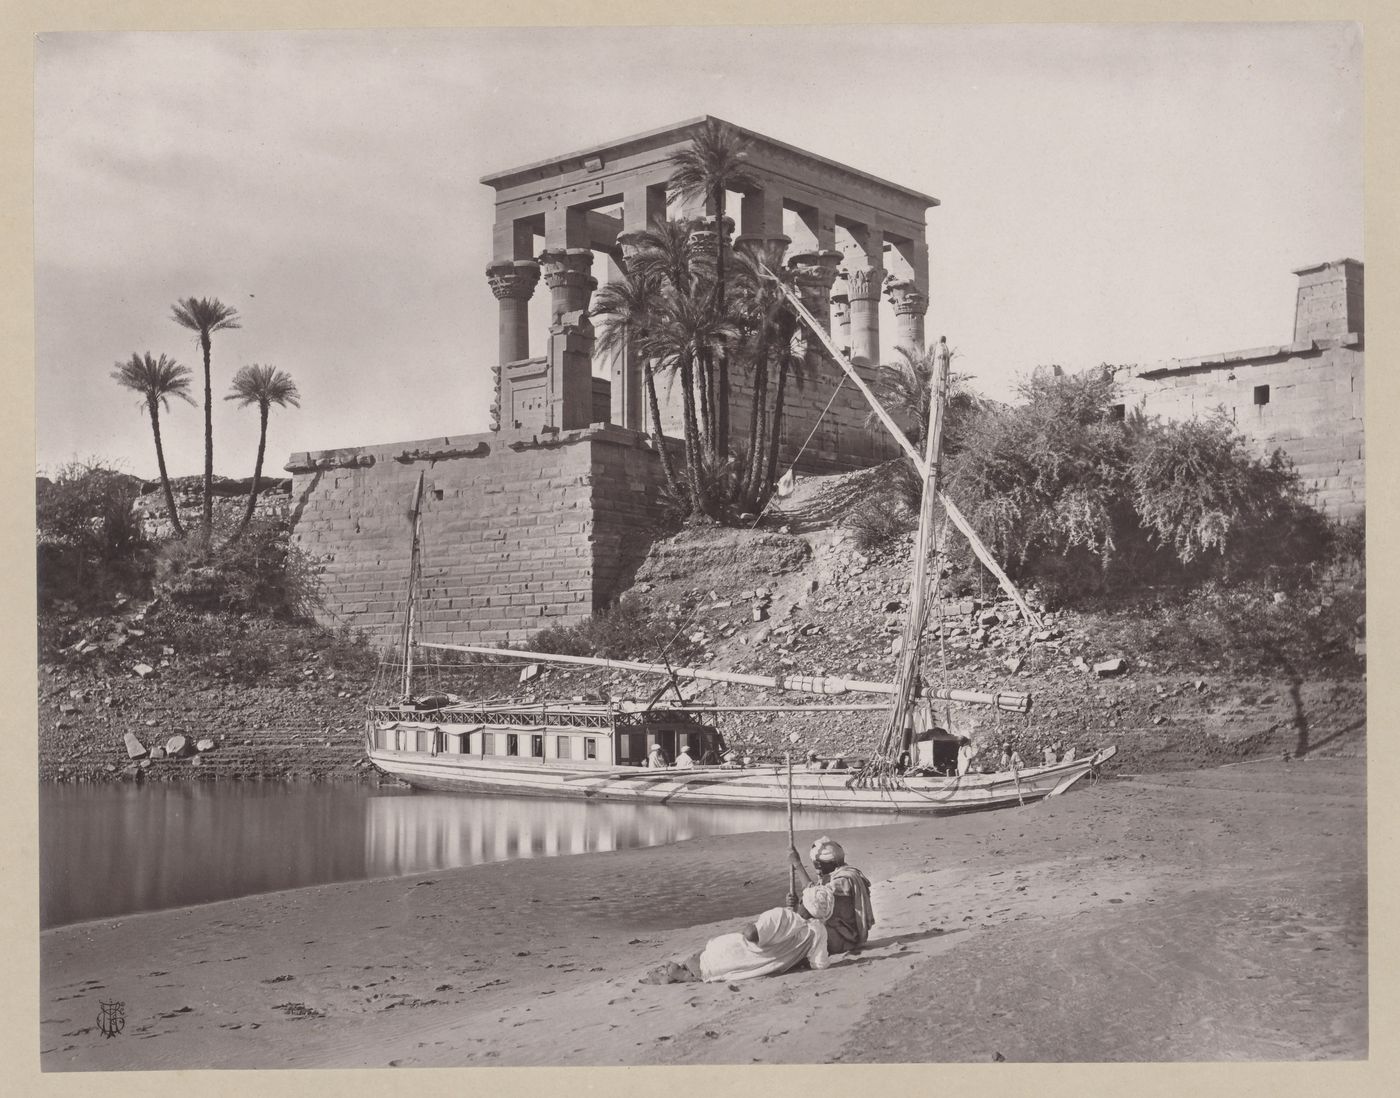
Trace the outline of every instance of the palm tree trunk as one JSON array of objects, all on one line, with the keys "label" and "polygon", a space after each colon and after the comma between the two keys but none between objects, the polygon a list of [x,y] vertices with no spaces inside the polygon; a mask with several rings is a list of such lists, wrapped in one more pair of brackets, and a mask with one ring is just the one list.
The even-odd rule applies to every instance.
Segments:
[{"label": "palm tree trunk", "polygon": [[661,429],[661,419],[658,394],[656,389],[654,372],[650,359],[644,362],[644,378],[651,419],[651,436],[658,453],[668,489],[673,496],[679,498],[681,492],[674,466]]},{"label": "palm tree trunk", "polygon": [[785,356],[780,363],[776,389],[768,459],[766,480],[760,487],[765,502],[775,479],[780,441],[786,385],[789,367]]},{"label": "palm tree trunk", "polygon": [[682,383],[685,444],[687,463],[687,480],[690,491],[692,512],[704,513],[704,493],[701,486],[701,444],[699,428],[696,419],[696,403],[693,390],[695,370],[689,357],[683,358],[680,366]]},{"label": "palm tree trunk", "polygon": [[159,424],[157,400],[148,398],[148,408],[150,413],[158,464],[158,468],[172,529],[176,537],[184,539],[185,533],[180,522],[171,484],[168,476]]},{"label": "palm tree trunk", "polygon": [[202,537],[207,546],[212,536],[212,486],[213,464],[212,397],[211,372],[211,341],[207,331],[201,331],[204,373],[204,415],[205,439],[202,517]]},{"label": "palm tree trunk", "polygon": [[740,497],[751,501],[761,465],[760,453],[763,446],[764,435],[763,428],[766,418],[768,340],[761,328],[756,342],[754,365],[754,390],[751,402],[747,459],[740,486]]},{"label": "palm tree trunk", "polygon": [[230,543],[237,541],[247,529],[253,517],[258,493],[260,476],[264,461],[266,433],[269,411],[269,406],[263,403],[260,407],[260,437],[256,455],[255,468],[245,512],[237,529],[230,539]]},{"label": "palm tree trunk", "polygon": [[714,455],[714,401],[713,378],[708,353],[702,350],[695,357],[695,368],[698,380],[697,387],[699,395],[699,438],[703,440],[705,451],[709,454]]},{"label": "palm tree trunk", "polygon": [[[716,443],[718,457],[727,457],[729,441],[729,408],[730,388],[729,367],[727,350],[722,347],[718,350],[716,367],[718,378]],[[716,186],[713,192],[713,203],[716,213],[715,235],[716,245],[715,317],[717,321],[723,317],[726,297],[724,258],[724,236],[723,225],[726,209],[726,195],[723,188]]]}]

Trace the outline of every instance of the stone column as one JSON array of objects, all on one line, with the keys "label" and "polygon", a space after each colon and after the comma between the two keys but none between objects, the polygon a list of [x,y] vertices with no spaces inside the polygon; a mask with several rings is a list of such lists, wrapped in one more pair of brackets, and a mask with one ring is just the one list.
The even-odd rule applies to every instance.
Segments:
[{"label": "stone column", "polygon": [[[597,288],[597,280],[589,273],[594,259],[592,250],[584,248],[558,248],[544,251],[539,257],[544,279],[552,293],[551,322],[571,324],[588,323],[586,315],[592,291]],[[563,319],[572,314],[582,314],[573,320]]]},{"label": "stone column", "polygon": [[853,362],[867,364],[876,364],[880,361],[879,306],[886,271],[880,266],[865,266],[847,269],[847,281],[850,306],[850,331]]},{"label": "stone column", "polygon": [[598,282],[589,272],[593,261],[592,251],[583,247],[546,250],[540,257],[543,276],[552,294],[545,428],[568,430],[587,427],[592,421],[592,372],[593,330],[587,311],[591,294]]},{"label": "stone column", "polygon": [[773,249],[778,253],[769,257],[779,264],[791,240],[784,232],[784,201],[782,193],[770,187],[744,194],[741,202],[740,217],[740,234],[735,240],[735,247],[758,250]]},{"label": "stone column", "polygon": [[837,345],[849,356],[850,350],[850,302],[849,295],[843,291],[832,295],[831,300],[832,314],[834,326],[834,339]]},{"label": "stone column", "polygon": [[529,358],[528,303],[540,278],[540,265],[532,260],[506,260],[493,263],[486,268],[486,274],[492,291],[499,303],[499,364],[503,364]]},{"label": "stone column", "polygon": [[830,333],[831,327],[831,289],[836,280],[842,257],[835,249],[797,253],[790,257],[788,264],[795,274],[799,292],[803,303],[821,325]]},{"label": "stone column", "polygon": [[924,329],[924,319],[929,303],[927,295],[911,280],[900,280],[889,284],[888,295],[896,314],[898,328],[896,344],[912,351],[923,351],[925,342]]}]

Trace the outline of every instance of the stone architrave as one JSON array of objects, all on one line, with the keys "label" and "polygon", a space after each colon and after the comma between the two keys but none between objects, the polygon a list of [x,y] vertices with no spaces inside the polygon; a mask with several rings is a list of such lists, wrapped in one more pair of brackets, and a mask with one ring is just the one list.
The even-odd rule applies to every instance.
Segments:
[{"label": "stone architrave", "polygon": [[847,282],[850,305],[850,323],[852,358],[855,362],[869,364],[878,363],[880,355],[879,326],[879,304],[886,272],[881,266],[865,266],[847,268]]},{"label": "stone architrave", "polygon": [[492,263],[485,269],[490,287],[499,304],[499,361],[501,365],[529,357],[528,303],[540,278],[540,266],[533,260],[505,260]]},{"label": "stone architrave", "polygon": [[921,351],[925,345],[924,320],[929,304],[928,296],[912,280],[898,280],[888,284],[887,293],[896,314],[898,329],[896,343],[912,351]]}]

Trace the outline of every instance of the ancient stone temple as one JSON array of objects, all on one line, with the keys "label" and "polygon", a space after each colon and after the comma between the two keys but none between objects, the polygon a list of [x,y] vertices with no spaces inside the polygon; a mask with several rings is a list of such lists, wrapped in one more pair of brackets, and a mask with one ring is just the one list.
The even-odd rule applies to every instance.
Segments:
[{"label": "ancient stone temple", "polygon": [[[495,194],[494,252],[484,274],[500,308],[496,353],[483,337],[479,367],[495,376],[491,429],[479,434],[292,454],[294,534],[302,547],[322,561],[327,617],[391,639],[402,611],[409,552],[409,508],[419,472],[425,473],[422,635],[428,640],[519,642],[544,626],[575,623],[612,601],[645,551],[661,478],[648,433],[640,362],[625,352],[605,361],[597,355],[589,305],[600,280],[617,278],[639,231],[660,216],[694,218],[697,233],[723,233],[735,248],[750,240],[779,244],[809,307],[868,376],[891,345],[922,346],[928,299],[928,256],[924,222],[932,197],[735,126],[749,142],[749,164],[756,184],[729,205],[738,220],[705,208],[667,206],[671,159],[707,121],[699,118],[484,177]],[[785,400],[781,460],[806,473],[844,470],[882,462],[895,451],[856,390],[826,361]],[[661,427],[668,436],[679,436],[679,394],[663,383]],[[731,436],[740,439],[747,428],[744,381],[735,379]]]},{"label": "ancient stone temple", "polygon": [[1158,363],[1136,370],[1125,386],[1124,413],[1130,406],[1150,416],[1181,420],[1223,411],[1261,455],[1281,448],[1293,462],[1314,504],[1335,517],[1349,518],[1362,512],[1365,504],[1364,405],[1364,266],[1352,258],[1299,268],[1294,327],[1291,342]]},{"label": "ancient stone temple", "polygon": [[[937,199],[735,126],[749,143],[748,165],[759,185],[737,197],[738,224],[703,206],[667,206],[667,181],[673,170],[671,159],[707,120],[700,118],[483,178],[495,191],[494,259],[486,273],[500,306],[496,423],[500,428],[569,430],[604,421],[633,430],[646,431],[641,364],[633,354],[597,363],[587,308],[600,279],[617,279],[640,231],[665,216],[695,219],[710,242],[718,231],[735,247],[750,242],[780,245],[811,310],[829,331],[835,321],[837,341],[867,372],[881,360],[881,312],[887,312],[897,328],[892,342],[922,348],[928,299],[928,251],[924,215]],[[849,385],[824,417],[820,415],[842,375],[831,363],[796,394],[786,430],[790,459],[816,426],[798,465],[799,471],[850,469],[892,454],[883,432],[866,427],[868,408]],[[528,304],[542,282],[549,297],[546,326],[532,332]],[[680,397],[667,389],[662,430],[680,435]],[[745,428],[748,405],[741,378],[735,397],[736,429]]]}]

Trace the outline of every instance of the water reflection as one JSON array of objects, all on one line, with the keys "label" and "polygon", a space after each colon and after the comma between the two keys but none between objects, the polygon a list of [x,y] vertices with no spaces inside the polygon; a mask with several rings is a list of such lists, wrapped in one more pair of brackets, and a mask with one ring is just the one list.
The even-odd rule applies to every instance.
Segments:
[{"label": "water reflection", "polygon": [[[370,798],[365,815],[365,842],[370,876],[391,876],[486,862],[662,845],[708,835],[785,830],[786,812],[751,808],[640,805],[611,802],[595,803],[507,797],[473,797],[449,794],[417,793],[409,797]],[[846,828],[883,822],[869,814],[797,811],[794,818],[797,829]]]},{"label": "water reflection", "polygon": [[[324,883],[422,872],[493,861],[659,845],[707,835],[782,830],[787,824],[784,812],[757,809],[562,802],[528,798],[477,797],[333,784],[173,784],[40,787],[41,925],[45,927],[142,911],[186,906],[260,892]],[[887,822],[866,814],[797,812],[798,828],[847,828]]]}]

